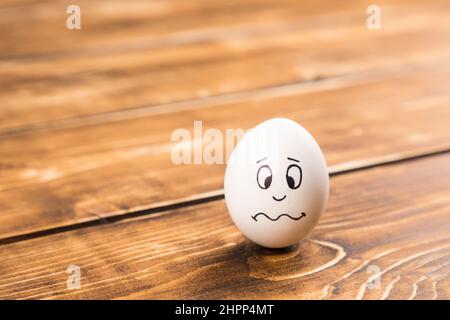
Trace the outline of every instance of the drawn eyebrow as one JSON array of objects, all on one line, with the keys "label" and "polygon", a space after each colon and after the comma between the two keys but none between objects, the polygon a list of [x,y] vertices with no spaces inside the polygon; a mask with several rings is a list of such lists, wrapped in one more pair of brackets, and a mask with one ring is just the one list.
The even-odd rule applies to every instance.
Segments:
[{"label": "drawn eyebrow", "polygon": [[288,157],[287,159],[292,161],[299,162],[301,162],[299,160],[292,158]]},{"label": "drawn eyebrow", "polygon": [[264,158],[259,160],[255,163],[260,163],[260,162],[265,160],[268,158],[266,157]]}]

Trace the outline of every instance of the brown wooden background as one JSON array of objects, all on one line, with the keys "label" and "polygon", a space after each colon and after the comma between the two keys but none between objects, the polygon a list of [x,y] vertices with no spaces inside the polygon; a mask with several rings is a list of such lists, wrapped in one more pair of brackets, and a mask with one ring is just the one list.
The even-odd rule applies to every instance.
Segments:
[{"label": "brown wooden background", "polygon": [[[80,0],[82,30],[66,29],[66,8],[72,1],[40,0],[8,0],[0,2],[0,299],[73,298],[140,298],[401,299],[450,299],[450,1],[376,1],[382,12],[382,30],[366,29],[366,9],[374,1],[227,0],[223,1],[142,0],[120,1]],[[310,238],[287,250],[270,250],[257,247],[243,237],[229,219],[222,196],[224,165],[173,165],[170,159],[172,131],[177,128],[192,129],[194,119],[203,121],[204,128],[249,128],[268,118],[282,116],[298,121],[314,135],[324,151],[331,175],[331,193],[328,209]],[[66,287],[68,265],[81,267],[81,289],[71,290]],[[380,287],[369,289],[366,284],[374,280],[373,265],[381,270]]]}]

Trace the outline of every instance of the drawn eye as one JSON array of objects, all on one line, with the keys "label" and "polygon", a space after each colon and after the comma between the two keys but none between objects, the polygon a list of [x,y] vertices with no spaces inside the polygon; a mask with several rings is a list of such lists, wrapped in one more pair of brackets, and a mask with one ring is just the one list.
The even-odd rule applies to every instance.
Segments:
[{"label": "drawn eye", "polygon": [[286,178],[288,186],[292,189],[296,189],[301,185],[302,177],[302,172],[301,168],[297,165],[293,164],[288,167],[286,174]]},{"label": "drawn eye", "polygon": [[260,188],[263,189],[268,189],[270,186],[272,182],[272,172],[269,166],[267,165],[263,165],[258,169],[257,176],[257,182]]}]

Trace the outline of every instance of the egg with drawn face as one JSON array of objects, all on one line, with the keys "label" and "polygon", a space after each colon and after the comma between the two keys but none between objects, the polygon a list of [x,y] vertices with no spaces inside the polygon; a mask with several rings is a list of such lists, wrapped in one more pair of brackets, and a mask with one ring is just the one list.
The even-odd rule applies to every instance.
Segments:
[{"label": "egg with drawn face", "polygon": [[282,118],[276,118],[265,121],[249,131],[241,140],[233,151],[229,159],[225,174],[224,185],[226,205],[233,221],[244,235],[254,242],[262,246],[270,248],[280,248],[292,245],[303,239],[313,230],[326,206],[329,192],[329,179],[327,167],[323,154],[318,144],[309,132],[297,123],[291,120]]}]

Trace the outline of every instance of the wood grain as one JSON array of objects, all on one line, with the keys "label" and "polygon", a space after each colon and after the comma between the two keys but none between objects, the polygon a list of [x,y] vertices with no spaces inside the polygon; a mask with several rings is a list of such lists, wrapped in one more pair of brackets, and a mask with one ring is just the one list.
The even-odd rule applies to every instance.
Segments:
[{"label": "wood grain", "polygon": [[[450,31],[447,27],[450,14],[449,1],[413,2],[406,6],[396,1],[382,1],[383,15],[383,30],[369,31],[365,26],[365,10],[368,4],[363,1],[336,2],[332,10],[322,2],[282,1],[255,1],[220,3],[200,1],[183,4],[178,1],[156,2],[120,2],[82,1],[80,5],[86,13],[82,31],[69,31],[64,28],[65,2],[47,2],[2,9],[0,16],[5,22],[1,37],[0,52],[11,55],[0,60],[0,133],[12,132],[57,125],[59,120],[77,118],[80,123],[93,114],[99,117],[108,112],[147,109],[163,106],[165,110],[170,110],[173,102],[203,98],[282,85],[385,69],[412,68],[425,63],[445,64],[450,60]],[[208,12],[207,20],[198,17]],[[395,18],[401,13],[402,19]]]},{"label": "wood grain", "polygon": [[[382,9],[382,30],[367,30],[366,24],[368,0],[339,1],[267,0],[184,1],[180,0],[79,0],[76,4],[82,8],[82,30],[69,31],[65,28],[66,8],[72,1],[7,0],[0,3],[0,295],[0,299],[67,298],[158,299],[162,298],[309,299],[450,299],[450,204],[448,195],[450,190],[450,93],[447,86],[450,80],[450,4],[449,0],[418,1],[381,0],[376,3]],[[326,156],[332,178],[329,207],[312,235],[297,246],[281,250],[267,250],[250,243],[240,234],[227,215],[222,190],[224,165],[174,165],[170,156],[175,144],[170,137],[175,128],[186,128],[192,133],[193,121],[203,120],[203,129],[247,129],[271,117],[288,117],[304,125],[317,139]],[[81,290],[68,290],[66,284],[70,264],[81,267]]]},{"label": "wood grain", "polygon": [[[68,0],[56,1],[47,0],[30,3],[21,3],[17,1],[13,4],[0,5],[1,34],[7,36],[0,46],[1,58],[39,56],[47,56],[53,54],[69,53],[75,51],[95,51],[99,49],[115,49],[119,47],[140,46],[161,42],[165,43],[168,35],[178,36],[177,44],[187,41],[197,40],[198,35],[207,32],[218,32],[222,34],[229,29],[311,16],[320,13],[333,11],[343,13],[358,6],[364,12],[368,5],[368,1],[356,1],[336,2],[331,11],[328,2],[323,0],[313,3],[295,0],[228,0],[220,2],[203,0],[186,1],[180,0],[158,0],[154,1],[132,0],[125,2],[118,0],[78,0],[77,5],[81,8],[82,18],[82,32],[72,32],[66,28],[66,9],[72,2]],[[397,2],[384,0],[379,3],[395,4]],[[420,5],[420,1],[411,1],[412,5]],[[443,0],[434,3],[445,4]]]},{"label": "wood grain", "polygon": [[1,238],[124,214],[132,211],[153,208],[170,203],[183,201],[222,188],[224,165],[175,165],[171,160],[171,151],[176,143],[171,141],[171,134],[177,127],[192,130],[194,120],[202,120],[204,129],[212,127],[220,130],[241,128],[247,129],[266,119],[279,116],[288,117],[301,123],[316,137],[324,152],[329,165],[345,169],[385,157],[399,157],[403,155],[448,149],[450,136],[447,120],[450,116],[448,105],[450,99],[447,88],[442,86],[450,80],[450,71],[425,71],[421,73],[416,70],[412,75],[391,75],[367,83],[356,77],[351,83],[323,82],[312,91],[301,86],[287,87],[279,91],[265,91],[259,96],[246,97],[243,101],[224,101],[208,106],[185,106],[175,113],[150,115],[146,117],[89,126],[18,134],[0,139],[1,168],[0,183],[0,234]]},{"label": "wood grain", "polygon": [[[450,291],[447,284],[450,271],[450,206],[448,199],[450,183],[450,154],[443,155],[336,176],[331,178],[331,193],[328,208],[312,235],[298,246],[282,250],[263,249],[247,241],[232,224],[222,200],[102,226],[82,229],[0,246],[1,298],[144,298],[148,299],[171,298],[322,299],[448,299]],[[67,267],[73,264],[81,268],[81,288],[77,290],[66,290]],[[379,286],[368,288],[366,282],[375,283],[374,268],[380,272]]]}]

